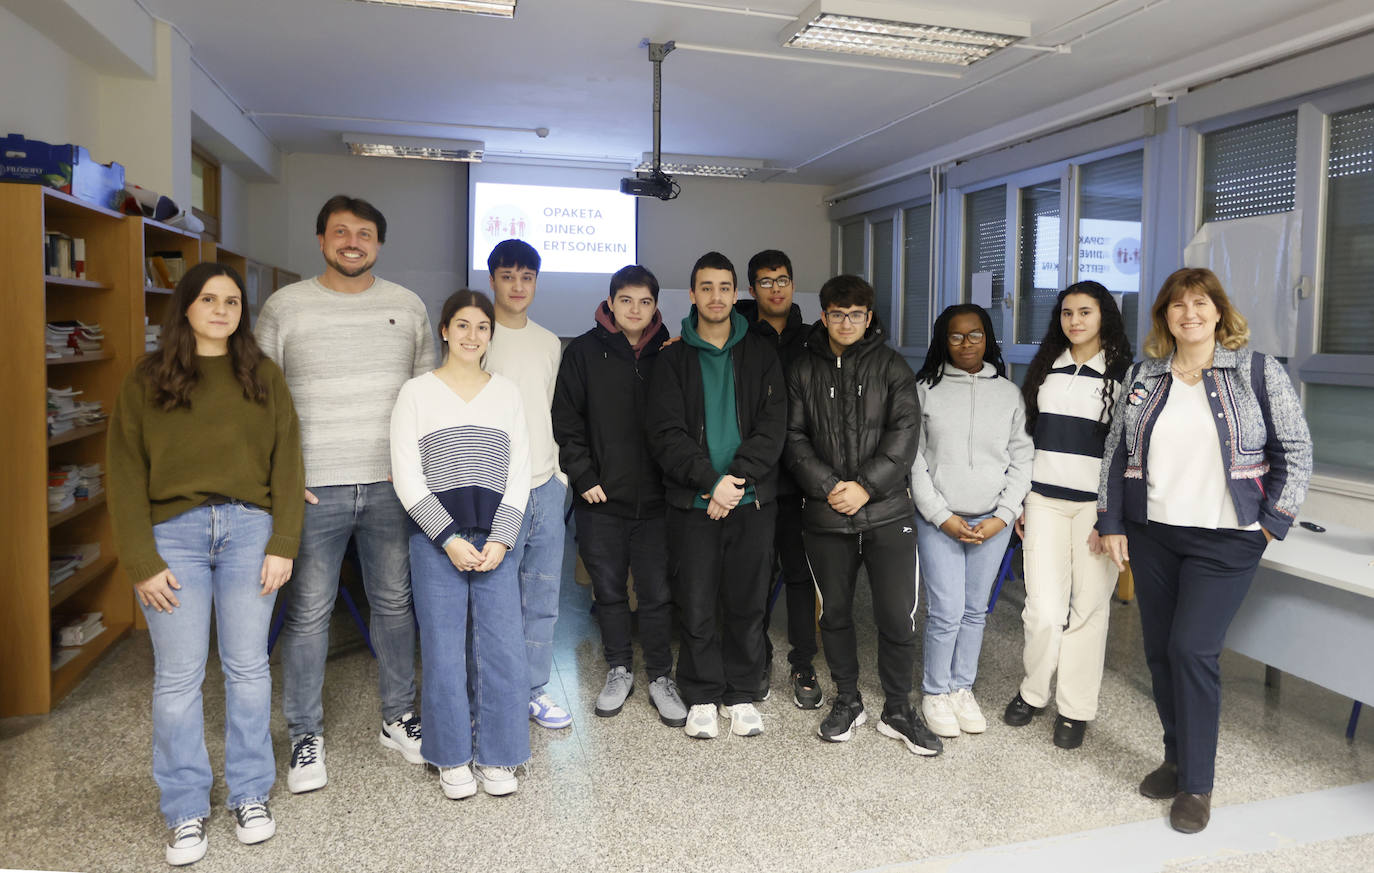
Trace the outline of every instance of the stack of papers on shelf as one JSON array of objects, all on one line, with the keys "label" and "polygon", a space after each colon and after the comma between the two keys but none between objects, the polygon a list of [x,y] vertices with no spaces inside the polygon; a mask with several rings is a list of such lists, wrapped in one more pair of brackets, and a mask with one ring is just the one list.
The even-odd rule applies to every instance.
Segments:
[{"label": "stack of papers on shelf", "polygon": [[48,323],[45,332],[46,355],[49,360],[102,351],[103,331],[98,324],[86,324],[80,321],[73,320]]},{"label": "stack of papers on shelf", "polygon": [[83,465],[66,465],[49,473],[48,501],[49,512],[60,512],[72,507],[76,501],[89,499],[103,493],[103,471],[99,463]]},{"label": "stack of papers on shelf", "polygon": [[82,646],[94,639],[106,630],[101,612],[91,612],[80,616],[68,619],[57,630],[57,642],[59,646],[65,648]]},{"label": "stack of papers on shelf", "polygon": [[71,577],[76,571],[92,564],[100,557],[100,544],[98,542],[54,547],[50,557],[50,588]]},{"label": "stack of papers on shelf", "polygon": [[107,416],[100,401],[86,402],[76,400],[76,396],[83,392],[70,388],[56,388],[48,387],[47,392],[47,420],[49,436],[56,436],[78,428],[88,427],[105,420]]},{"label": "stack of papers on shelf", "polygon": [[146,316],[145,318],[145,352],[151,352],[156,351],[160,343],[162,327],[161,325],[151,325],[146,323]]},{"label": "stack of papers on shelf", "polygon": [[50,559],[49,576],[50,589],[75,574],[80,567],[78,559],[54,557]]}]

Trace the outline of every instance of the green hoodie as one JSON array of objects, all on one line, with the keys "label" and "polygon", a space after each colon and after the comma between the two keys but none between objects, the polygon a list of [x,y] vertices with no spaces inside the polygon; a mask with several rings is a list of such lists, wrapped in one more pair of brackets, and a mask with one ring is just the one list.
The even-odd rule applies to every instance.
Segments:
[{"label": "green hoodie", "polygon": [[[682,323],[682,339],[687,345],[697,349],[702,376],[705,431],[708,450],[713,467],[722,477],[727,473],[742,439],[739,429],[731,349],[745,338],[749,327],[747,319],[735,310],[731,312],[731,332],[722,349],[700,338],[696,330],[697,310],[694,304]],[[748,485],[741,500],[741,504],[755,500],[753,485]],[[707,509],[708,500],[698,496],[693,503],[696,508]]]}]

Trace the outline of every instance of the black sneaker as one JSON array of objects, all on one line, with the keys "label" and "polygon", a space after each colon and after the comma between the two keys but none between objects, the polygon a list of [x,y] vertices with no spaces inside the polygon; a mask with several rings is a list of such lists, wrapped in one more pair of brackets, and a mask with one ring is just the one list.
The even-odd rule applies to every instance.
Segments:
[{"label": "black sneaker", "polygon": [[761,703],[767,701],[771,695],[771,674],[765,673],[760,686],[751,699],[755,703]]},{"label": "black sneaker", "polygon": [[817,709],[822,705],[823,695],[815,671],[809,666],[803,669],[797,669],[792,672],[792,687],[796,706],[805,710],[812,710]]},{"label": "black sneaker", "polygon": [[1067,750],[1076,749],[1082,745],[1087,722],[1061,716],[1057,719],[1053,735],[1053,742],[1055,746]]},{"label": "black sneaker", "polygon": [[824,740],[831,742],[844,742],[851,739],[855,728],[866,723],[866,715],[861,698],[856,694],[853,698],[837,696],[831,711],[818,727],[818,735]]},{"label": "black sneaker", "polygon": [[1016,727],[1028,725],[1033,717],[1044,712],[1044,707],[1035,707],[1028,703],[1018,692],[1008,704],[1004,712],[1003,719],[1007,725]]},{"label": "black sneaker", "polygon": [[888,737],[901,740],[913,754],[925,756],[937,756],[943,751],[942,741],[927,728],[920,716],[913,711],[908,703],[894,708],[885,708],[877,728],[878,732]]}]

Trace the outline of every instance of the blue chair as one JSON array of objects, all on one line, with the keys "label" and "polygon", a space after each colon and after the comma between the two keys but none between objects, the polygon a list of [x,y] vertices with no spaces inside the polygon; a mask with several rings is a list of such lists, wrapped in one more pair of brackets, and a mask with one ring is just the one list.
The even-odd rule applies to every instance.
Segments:
[{"label": "blue chair", "polygon": [[1020,539],[1013,536],[1005,552],[998,574],[995,586],[991,594],[986,614],[991,614],[998,600],[1005,582],[1012,573],[1012,563],[1014,554],[1021,544]]},{"label": "blue chair", "polygon": [[[353,599],[345,587],[341,584],[338,589],[338,597],[342,599],[354,621],[369,651],[375,659],[376,654],[370,639],[370,633]],[[283,603],[279,608],[270,629],[267,649],[269,656],[273,650],[283,627],[285,619],[286,607]]]}]

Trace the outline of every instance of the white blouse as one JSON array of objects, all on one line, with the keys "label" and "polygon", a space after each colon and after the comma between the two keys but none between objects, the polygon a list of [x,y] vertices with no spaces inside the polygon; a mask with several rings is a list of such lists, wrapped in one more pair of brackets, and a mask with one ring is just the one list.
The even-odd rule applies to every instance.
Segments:
[{"label": "white blouse", "polygon": [[1147,459],[1147,512],[1149,521],[1171,525],[1212,529],[1259,529],[1259,523],[1243,528],[1239,525],[1222,460],[1220,442],[1207,399],[1205,380],[1191,386],[1174,377],[1167,399],[1152,428]]}]

